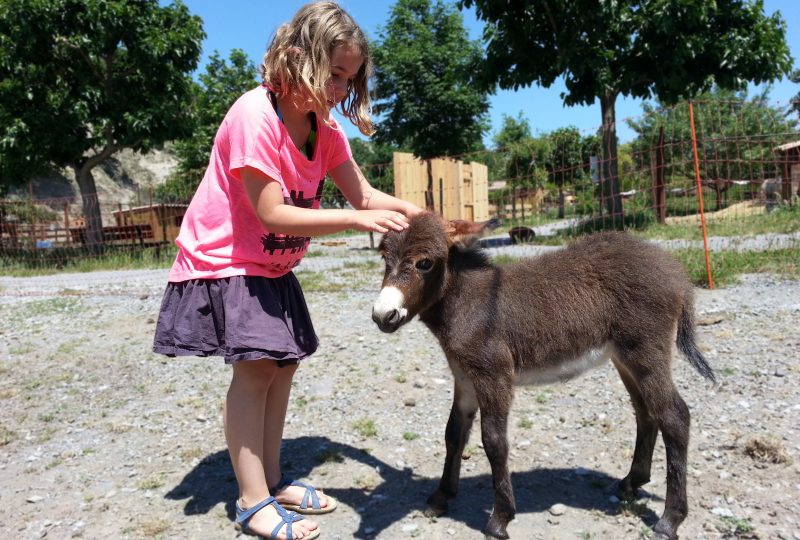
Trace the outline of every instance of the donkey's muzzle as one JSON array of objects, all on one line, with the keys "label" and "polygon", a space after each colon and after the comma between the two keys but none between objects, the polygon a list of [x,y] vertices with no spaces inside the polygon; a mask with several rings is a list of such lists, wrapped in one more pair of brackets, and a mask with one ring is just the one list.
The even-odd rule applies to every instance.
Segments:
[{"label": "donkey's muzzle", "polygon": [[372,319],[376,324],[380,330],[387,333],[391,333],[395,331],[402,325],[405,320],[405,318],[399,309],[394,309],[383,312],[379,312],[373,309],[372,315]]},{"label": "donkey's muzzle", "polygon": [[385,286],[381,291],[373,307],[372,314],[372,319],[377,325],[381,331],[388,333],[396,331],[400,326],[406,322],[408,312],[404,305],[404,295],[398,288],[390,286]]}]

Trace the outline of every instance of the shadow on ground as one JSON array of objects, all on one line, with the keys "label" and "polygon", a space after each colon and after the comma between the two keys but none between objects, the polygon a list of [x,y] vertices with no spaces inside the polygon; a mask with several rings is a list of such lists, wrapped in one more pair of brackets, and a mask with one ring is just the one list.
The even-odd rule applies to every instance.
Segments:
[{"label": "shadow on ground", "polygon": [[[416,510],[424,511],[426,498],[437,486],[439,478],[421,478],[409,468],[398,469],[357,448],[322,437],[301,437],[284,441],[282,452],[284,473],[297,478],[307,477],[318,464],[317,457],[321,455],[353,460],[373,468],[381,475],[382,482],[370,491],[357,488],[326,488],[326,492],[355,510],[362,518],[354,538],[372,538]],[[608,515],[617,515],[620,505],[610,499],[616,486],[616,479],[598,471],[582,471],[579,476],[574,469],[557,469],[549,468],[511,474],[518,514],[545,512],[557,502],[573,508],[600,511]],[[229,519],[234,520],[234,502],[238,495],[237,485],[227,451],[223,450],[207,456],[164,496],[170,500],[186,500],[184,515],[204,514],[220,503],[224,503]],[[492,503],[492,481],[490,475],[462,478],[459,488],[459,496],[450,503],[448,517],[478,531],[482,530],[490,514]],[[659,517],[651,510],[646,508],[639,516],[643,523],[652,527]],[[648,497],[655,498],[652,494],[644,493]]]}]

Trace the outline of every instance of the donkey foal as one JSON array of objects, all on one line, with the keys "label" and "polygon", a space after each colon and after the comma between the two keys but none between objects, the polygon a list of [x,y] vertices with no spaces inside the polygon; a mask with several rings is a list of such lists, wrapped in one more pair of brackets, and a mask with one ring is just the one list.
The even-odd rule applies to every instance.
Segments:
[{"label": "donkey foal", "polygon": [[713,381],[715,375],[695,345],[692,288],[680,264],[663,251],[646,242],[622,233],[603,233],[590,236],[562,250],[498,268],[479,250],[466,247],[475,237],[476,225],[466,222],[443,223],[436,215],[424,213],[411,220],[410,228],[400,233],[387,233],[380,246],[386,265],[382,288],[371,317],[383,332],[393,332],[417,315],[438,339],[455,379],[454,399],[445,434],[446,457],[439,487],[428,499],[429,512],[437,516],[447,510],[447,501],[457,494],[461,457],[476,413],[480,408],[482,441],[493,472],[494,504],[485,532],[492,537],[509,538],[506,529],[516,510],[508,467],[507,423],[515,385],[552,383],[572,378],[583,371],[611,360],[629,393],[636,415],[637,435],[631,470],[618,486],[623,498],[634,498],[639,487],[650,481],[651,462],[658,431],[662,432],[667,458],[667,490],[664,512],[654,529],[656,539],[677,539],[677,529],[687,515],[686,472],[690,417],[688,408],[672,383],[671,356],[674,341],[692,365],[706,378]]}]

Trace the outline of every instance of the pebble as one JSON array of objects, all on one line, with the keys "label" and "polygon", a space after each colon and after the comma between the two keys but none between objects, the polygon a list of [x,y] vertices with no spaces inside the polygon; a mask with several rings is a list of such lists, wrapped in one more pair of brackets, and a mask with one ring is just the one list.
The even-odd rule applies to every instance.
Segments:
[{"label": "pebble", "polygon": [[564,514],[565,513],[567,509],[565,505],[560,503],[557,503],[553,505],[548,509],[549,513],[555,516],[559,516]]},{"label": "pebble", "polygon": [[714,507],[716,508],[712,508],[711,513],[717,516],[722,517],[734,517],[733,513],[730,509],[722,507]]}]

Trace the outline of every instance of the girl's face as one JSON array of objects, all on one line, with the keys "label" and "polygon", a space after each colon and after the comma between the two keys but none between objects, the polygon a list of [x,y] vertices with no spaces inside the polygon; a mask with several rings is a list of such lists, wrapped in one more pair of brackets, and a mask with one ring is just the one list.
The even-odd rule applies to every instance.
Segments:
[{"label": "girl's face", "polygon": [[326,94],[328,107],[332,108],[339,104],[346,96],[352,82],[357,75],[363,64],[363,58],[356,48],[346,45],[336,46],[332,54],[330,63],[331,67],[331,75],[326,84]]}]

